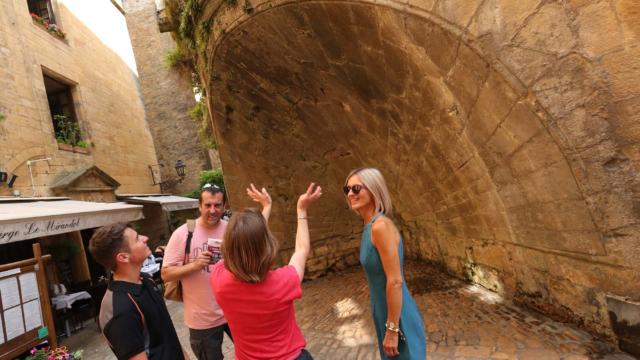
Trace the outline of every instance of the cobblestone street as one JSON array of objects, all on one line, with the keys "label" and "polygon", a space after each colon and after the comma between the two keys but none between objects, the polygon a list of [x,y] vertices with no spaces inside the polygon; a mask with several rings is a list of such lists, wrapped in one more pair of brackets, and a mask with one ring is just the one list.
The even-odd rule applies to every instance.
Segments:
[{"label": "cobblestone street", "polygon": [[[406,267],[407,282],[424,316],[427,333],[428,359],[518,359],[522,360],[553,359],[577,360],[584,359],[633,360],[631,356],[614,351],[608,344],[597,340],[575,327],[556,322],[532,312],[504,303],[494,294],[481,288],[454,279],[427,265],[409,262]],[[296,303],[296,316],[308,343],[308,349],[317,360],[351,359],[378,359],[375,336],[369,312],[368,291],[364,275],[360,268],[353,268],[343,272],[303,283],[303,298]],[[73,349],[84,349],[85,359],[115,359],[94,324],[87,324],[85,329],[64,340],[63,344]],[[188,331],[182,324],[182,304],[171,302],[169,308],[183,345],[188,348]],[[233,359],[233,347],[229,339],[225,339],[225,357]]]}]

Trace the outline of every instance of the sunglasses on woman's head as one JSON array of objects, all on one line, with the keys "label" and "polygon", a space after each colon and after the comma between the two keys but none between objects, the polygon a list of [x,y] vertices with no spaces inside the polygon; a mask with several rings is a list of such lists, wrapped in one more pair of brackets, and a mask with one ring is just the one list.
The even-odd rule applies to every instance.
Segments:
[{"label": "sunglasses on woman's head", "polygon": [[344,186],[343,189],[343,193],[344,191],[345,195],[348,195],[350,191],[355,195],[358,195],[360,191],[364,188],[364,186],[360,184],[354,184],[356,185],[348,186]]}]

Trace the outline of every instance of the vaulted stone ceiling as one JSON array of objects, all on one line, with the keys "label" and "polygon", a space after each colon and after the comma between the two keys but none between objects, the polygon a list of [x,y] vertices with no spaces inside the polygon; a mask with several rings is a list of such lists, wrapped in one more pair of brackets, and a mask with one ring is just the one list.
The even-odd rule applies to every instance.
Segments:
[{"label": "vaulted stone ceiling", "polygon": [[[604,294],[640,297],[640,268],[635,260],[640,254],[637,165],[640,130],[635,109],[640,109],[640,89],[631,79],[640,79],[637,22],[629,17],[622,0],[615,9],[581,4],[539,3],[535,1],[481,1],[338,2],[281,2],[265,0],[250,7],[223,8],[216,2],[204,2],[202,13],[216,18],[207,46],[208,61],[199,59],[232,206],[250,205],[243,192],[249,181],[270,187],[276,201],[272,224],[286,254],[293,245],[295,197],[312,180],[326,188],[322,204],[312,211],[313,252],[309,267],[316,272],[357,262],[359,222],[349,211],[340,190],[346,174],[355,166],[374,166],[382,170],[391,188],[398,222],[406,240],[406,251],[410,257],[441,263],[451,271],[552,314],[578,320],[597,331],[610,334]],[[613,36],[594,32],[594,26],[617,31]],[[594,16],[601,20],[597,25],[589,25]]]}]

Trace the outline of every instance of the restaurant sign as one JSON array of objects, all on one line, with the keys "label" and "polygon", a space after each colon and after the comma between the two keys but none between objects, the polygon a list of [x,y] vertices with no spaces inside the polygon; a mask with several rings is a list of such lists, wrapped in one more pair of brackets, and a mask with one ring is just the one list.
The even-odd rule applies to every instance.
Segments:
[{"label": "restaurant sign", "polygon": [[71,232],[85,229],[94,228],[119,222],[129,222],[142,218],[142,214],[141,209],[135,208],[112,212],[106,212],[76,215],[64,217],[35,219],[20,221],[0,222],[0,245],[18,241]]},{"label": "restaurant sign", "polygon": [[4,226],[0,230],[0,244],[7,243],[22,239],[36,238],[42,236],[69,232],[77,230],[80,230],[80,218],[72,218],[74,219],[54,220],[46,220],[36,221],[14,225]]}]

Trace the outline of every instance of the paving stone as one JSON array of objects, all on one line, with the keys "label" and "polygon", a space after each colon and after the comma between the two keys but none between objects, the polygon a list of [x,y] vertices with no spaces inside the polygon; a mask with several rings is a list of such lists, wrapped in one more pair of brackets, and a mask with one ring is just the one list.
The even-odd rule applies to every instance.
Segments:
[{"label": "paving stone", "polygon": [[459,346],[456,348],[455,355],[457,357],[465,357],[484,358],[488,358],[491,353],[492,353],[492,349],[488,347],[476,346]]},{"label": "paving stone", "polygon": [[560,358],[556,352],[552,350],[546,349],[526,349],[519,352],[518,356],[520,360],[537,360],[541,359],[550,360],[559,360]]},{"label": "paving stone", "polygon": [[[609,345],[593,338],[587,333],[577,328],[554,321],[506,303],[488,304],[476,293],[465,291],[466,284],[454,281],[447,275],[430,266],[407,261],[405,272],[408,283],[412,283],[412,279],[427,277],[436,282],[452,280],[456,287],[446,291],[422,289],[414,294],[414,298],[422,312],[429,333],[427,345],[428,359],[486,359],[551,360],[555,359],[572,360],[588,359],[629,360],[634,359],[622,353],[608,350]],[[308,349],[316,360],[379,360],[376,337],[370,313],[370,305],[365,277],[360,268],[350,268],[342,272],[303,283],[303,298],[295,303],[297,320],[304,334]],[[96,325],[92,323],[61,343],[72,349],[84,349],[86,359],[111,360],[115,358],[107,346]],[[183,304],[169,301],[167,305],[182,344],[188,349],[188,330],[183,323]],[[225,359],[234,359],[232,342],[226,337],[223,346]]]}]

